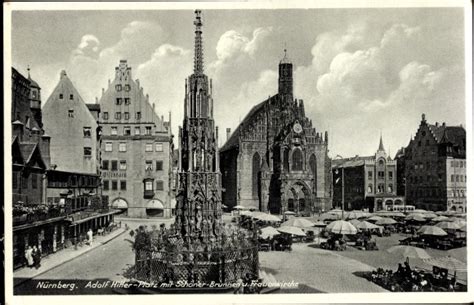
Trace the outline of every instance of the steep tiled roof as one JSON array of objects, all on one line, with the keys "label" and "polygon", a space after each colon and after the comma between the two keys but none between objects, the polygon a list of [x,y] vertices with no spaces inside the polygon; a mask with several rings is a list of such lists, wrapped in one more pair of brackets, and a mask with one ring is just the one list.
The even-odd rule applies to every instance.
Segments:
[{"label": "steep tiled roof", "polygon": [[463,141],[466,137],[466,133],[464,128],[460,126],[433,125],[429,124],[428,127],[432,132],[436,139],[437,143],[448,142],[459,145],[463,146]]},{"label": "steep tiled roof", "polygon": [[246,115],[244,119],[238,126],[234,131],[230,137],[220,150],[221,151],[225,151],[235,147],[238,146],[239,141],[239,137],[240,131],[246,129],[254,120],[255,122],[255,118],[262,110],[263,112],[264,106],[273,98],[270,98],[254,106],[247,115]]},{"label": "steep tiled roof", "polygon": [[96,110],[94,111],[100,111],[100,104],[86,103],[86,105],[90,111]]},{"label": "steep tiled roof", "polygon": [[358,156],[351,158],[337,159],[333,159],[331,163],[332,168],[340,168],[345,167],[343,168],[351,167],[355,167],[364,165],[366,161],[374,160],[374,156]]},{"label": "steep tiled roof", "polygon": [[28,163],[30,160],[37,145],[36,143],[20,143],[20,149],[22,156],[26,163]]}]

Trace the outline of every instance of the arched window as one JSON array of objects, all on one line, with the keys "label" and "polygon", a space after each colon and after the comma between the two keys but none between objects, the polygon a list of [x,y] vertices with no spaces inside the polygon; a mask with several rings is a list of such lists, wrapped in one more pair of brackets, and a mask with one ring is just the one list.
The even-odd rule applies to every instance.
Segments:
[{"label": "arched window", "polygon": [[289,149],[287,148],[284,149],[283,165],[284,171],[289,172]]},{"label": "arched window", "polygon": [[260,166],[261,162],[260,160],[260,156],[257,151],[253,156],[252,163],[252,196],[255,197],[253,198],[258,197],[258,177],[260,170]]},{"label": "arched window", "polygon": [[302,171],[303,169],[303,155],[300,149],[295,149],[292,156],[292,170],[297,171]]},{"label": "arched window", "polygon": [[372,184],[369,184],[367,189],[367,193],[372,193]]}]

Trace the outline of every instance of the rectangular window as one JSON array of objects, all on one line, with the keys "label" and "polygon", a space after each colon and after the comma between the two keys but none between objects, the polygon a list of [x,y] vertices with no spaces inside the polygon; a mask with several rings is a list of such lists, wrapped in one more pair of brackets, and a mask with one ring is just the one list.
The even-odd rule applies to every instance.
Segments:
[{"label": "rectangular window", "polygon": [[117,84],[115,87],[116,91],[121,91],[122,89],[122,85],[121,84]]},{"label": "rectangular window", "polygon": [[391,171],[389,171],[389,179],[393,179],[393,172]]},{"label": "rectangular window", "polygon": [[13,189],[17,189],[18,187],[18,173],[14,172],[12,174],[12,187]]},{"label": "rectangular window", "polygon": [[146,126],[145,129],[145,134],[147,135],[151,135],[151,126]]},{"label": "rectangular window", "polygon": [[73,94],[70,94],[69,99],[72,100],[73,100]]},{"label": "rectangular window", "polygon": [[124,101],[125,105],[130,105],[130,98],[124,98]]},{"label": "rectangular window", "polygon": [[153,145],[149,143],[148,142],[145,146],[145,151],[148,152],[152,152],[153,150]]},{"label": "rectangular window", "polygon": [[63,99],[63,94],[59,94],[59,99]]},{"label": "rectangular window", "polygon": [[113,150],[113,146],[112,142],[106,142],[105,145],[105,151],[108,152],[112,152]]},{"label": "rectangular window", "polygon": [[92,148],[90,147],[84,147],[84,157],[91,157],[92,153]]},{"label": "rectangular window", "polygon": [[454,175],[451,175],[451,182],[454,182]]},{"label": "rectangular window", "polygon": [[117,169],[118,161],[116,160],[112,160],[111,163],[111,170],[113,171],[117,171]]},{"label": "rectangular window", "polygon": [[163,191],[164,189],[164,185],[163,181],[159,180],[157,181],[156,182],[156,190],[159,191]]},{"label": "rectangular window", "polygon": [[123,134],[126,136],[130,136],[131,134],[131,128],[129,127],[124,127]]},{"label": "rectangular window", "polygon": [[21,176],[21,185],[23,189],[27,189],[28,187],[28,177]]},{"label": "rectangular window", "polygon": [[119,142],[119,152],[125,152],[127,151],[127,147],[125,142],[121,142],[120,144]]},{"label": "rectangular window", "polygon": [[122,103],[122,98],[116,98],[116,105],[121,105]]},{"label": "rectangular window", "polygon": [[117,181],[116,180],[112,180],[112,190],[117,190]]},{"label": "rectangular window", "polygon": [[84,127],[83,129],[83,133],[84,137],[90,138],[91,136],[91,127]]},{"label": "rectangular window", "polygon": [[108,112],[104,112],[103,114],[103,118],[104,120],[108,120],[109,117]]},{"label": "rectangular window", "polygon": [[103,180],[103,190],[108,191],[109,189],[109,180]]},{"label": "rectangular window", "polygon": [[129,84],[125,84],[125,91],[128,91],[126,92],[130,91],[130,85]]},{"label": "rectangular window", "polygon": [[68,117],[73,118],[74,116],[74,110],[70,109],[68,111]]},{"label": "rectangular window", "polygon": [[456,175],[456,182],[459,182],[459,175]]},{"label": "rectangular window", "polygon": [[153,191],[153,181],[148,180],[148,181],[145,182],[145,191]]},{"label": "rectangular window", "polygon": [[136,112],[136,119],[139,120],[141,119],[141,112]]},{"label": "rectangular window", "polygon": [[384,178],[385,176],[385,172],[383,171],[379,171],[378,174],[378,178]]},{"label": "rectangular window", "polygon": [[115,119],[117,120],[121,120],[121,112],[116,112],[115,115]]},{"label": "rectangular window", "polygon": [[135,135],[140,135],[140,127],[135,127]]},{"label": "rectangular window", "polygon": [[118,133],[118,128],[116,127],[111,127],[111,135],[117,135]]},{"label": "rectangular window", "polygon": [[31,177],[31,181],[32,189],[37,189],[37,182],[38,182],[37,180],[38,176],[34,174],[32,174]]},{"label": "rectangular window", "polygon": [[156,161],[156,171],[162,171],[163,169],[163,161]]},{"label": "rectangular window", "polygon": [[129,112],[125,112],[124,114],[124,118],[125,120],[129,120],[130,117]]},{"label": "rectangular window", "polygon": [[126,190],[127,189],[126,186],[126,181],[122,180],[120,182],[120,189],[122,190]]},{"label": "rectangular window", "polygon": [[156,143],[155,146],[155,150],[158,152],[162,152],[163,150],[163,144],[161,143]]},{"label": "rectangular window", "polygon": [[373,172],[372,171],[368,171],[368,178],[371,179],[372,179],[373,175]]},{"label": "rectangular window", "polygon": [[108,170],[109,168],[109,161],[107,160],[103,160],[102,163],[102,169],[104,170]]},{"label": "rectangular window", "polygon": [[147,171],[151,171],[152,169],[152,162],[151,160],[147,160],[145,163],[145,170]]},{"label": "rectangular window", "polygon": [[127,165],[126,160],[121,160],[120,163],[120,170],[125,170],[127,169]]}]

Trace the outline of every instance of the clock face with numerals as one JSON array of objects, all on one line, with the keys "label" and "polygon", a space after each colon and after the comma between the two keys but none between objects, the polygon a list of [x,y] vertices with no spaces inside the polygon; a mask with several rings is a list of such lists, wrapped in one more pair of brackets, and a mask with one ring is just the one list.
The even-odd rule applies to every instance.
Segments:
[{"label": "clock face with numerals", "polygon": [[296,123],[293,127],[294,132],[299,134],[299,132],[300,134],[303,130],[302,126],[298,123]]}]

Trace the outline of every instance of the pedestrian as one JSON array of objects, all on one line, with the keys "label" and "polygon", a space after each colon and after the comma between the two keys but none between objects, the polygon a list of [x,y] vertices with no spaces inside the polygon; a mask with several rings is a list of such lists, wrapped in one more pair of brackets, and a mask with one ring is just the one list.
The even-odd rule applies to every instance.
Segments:
[{"label": "pedestrian", "polygon": [[32,252],[32,254],[34,266],[37,270],[41,265],[41,251],[35,246],[34,245]]},{"label": "pedestrian", "polygon": [[26,250],[25,251],[25,256],[28,268],[32,268],[34,264],[33,255],[33,250],[31,246],[28,246]]},{"label": "pedestrian", "polygon": [[92,245],[93,237],[93,233],[92,229],[89,229],[87,233],[88,243],[90,245]]}]

